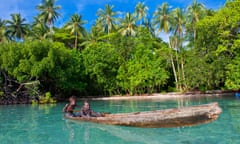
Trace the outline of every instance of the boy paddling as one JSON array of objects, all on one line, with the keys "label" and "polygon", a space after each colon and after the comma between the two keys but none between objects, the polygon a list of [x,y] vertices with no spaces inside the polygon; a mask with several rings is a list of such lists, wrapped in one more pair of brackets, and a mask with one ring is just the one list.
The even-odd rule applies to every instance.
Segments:
[{"label": "boy paddling", "polygon": [[76,103],[76,96],[71,96],[69,99],[69,103],[64,106],[63,111],[64,113],[65,111],[65,116],[72,117],[80,116],[77,112],[75,115],[74,111],[75,107],[79,107],[78,106]]},{"label": "boy paddling", "polygon": [[79,107],[76,103],[76,98],[75,96],[71,96],[69,99],[69,103],[64,106],[63,111],[64,113],[65,111],[65,116],[68,117],[98,117],[103,116],[103,114],[96,112],[94,112],[90,107],[90,103],[89,105],[88,101],[84,101],[83,106],[80,110],[79,112],[75,113],[74,112],[75,107]]}]

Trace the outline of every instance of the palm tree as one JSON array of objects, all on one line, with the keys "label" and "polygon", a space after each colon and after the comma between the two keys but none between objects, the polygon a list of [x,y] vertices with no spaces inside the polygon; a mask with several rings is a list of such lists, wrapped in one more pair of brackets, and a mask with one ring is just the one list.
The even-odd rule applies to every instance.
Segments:
[{"label": "palm tree", "polygon": [[137,18],[137,20],[141,20],[142,21],[141,24],[146,22],[147,18],[147,14],[149,9],[143,2],[138,2],[135,8],[135,14]]},{"label": "palm tree", "polygon": [[197,34],[196,28],[196,24],[200,19],[204,17],[206,10],[204,5],[200,3],[197,2],[197,0],[194,0],[192,4],[191,5],[187,7],[189,22],[191,25],[192,28],[193,26],[193,32],[194,42],[195,42]]},{"label": "palm tree", "polygon": [[35,17],[34,16],[34,20],[32,24],[32,27],[43,27],[47,28],[47,26],[43,18],[39,16]]},{"label": "palm tree", "polygon": [[55,6],[55,4],[56,0],[42,0],[42,3],[41,4],[37,6],[37,8],[40,12],[40,15],[39,15],[49,27],[50,31],[51,33],[52,31],[53,25],[57,18],[61,16],[60,15],[57,11],[58,10],[62,7],[60,6]]},{"label": "palm tree", "polygon": [[[157,7],[157,9],[154,13],[153,18],[153,24],[157,29],[158,32],[164,31],[166,34],[168,38],[168,42],[169,48],[173,48],[171,44],[171,41],[169,35],[171,28],[171,22],[172,20],[170,14],[171,16],[170,9],[168,3],[163,3],[162,5]],[[176,88],[178,89],[178,79],[174,62],[173,57],[174,56],[170,53],[171,62],[173,71],[176,84]]]},{"label": "palm tree", "polygon": [[0,17],[0,43],[4,41],[6,38],[5,34],[6,28],[6,21],[1,19]]},{"label": "palm tree", "polygon": [[[178,73],[179,73],[178,76],[179,81],[184,82],[185,78],[184,70],[183,57],[180,55],[181,66],[180,67],[179,61],[179,57],[178,53],[181,51],[183,42],[183,33],[186,21],[184,11],[182,9],[178,8],[177,8],[173,10],[172,15],[172,23],[174,30],[174,36],[172,38],[171,42],[172,47],[176,50],[176,58]],[[179,86],[180,89],[182,89],[182,86]]]},{"label": "palm tree", "polygon": [[32,38],[41,40],[45,39],[51,35],[49,30],[43,19],[44,18],[42,18],[38,16],[39,17],[34,17],[34,20],[32,26],[32,35],[31,33]]},{"label": "palm tree", "polygon": [[105,10],[101,9],[100,8],[97,12],[97,16],[99,17],[99,21],[102,23],[103,27],[103,31],[106,32],[107,32],[108,35],[111,31],[111,30],[115,29],[115,25],[118,19],[116,18],[117,12],[114,12],[113,10],[114,6],[113,5],[109,6],[111,5],[106,5],[105,8]]},{"label": "palm tree", "polygon": [[146,27],[153,37],[156,37],[155,32],[155,30],[153,24],[150,19],[147,19],[144,23],[145,28]]},{"label": "palm tree", "polygon": [[179,35],[181,38],[183,35],[184,27],[186,22],[185,17],[184,11],[182,9],[178,8],[177,8],[173,10],[171,18],[172,16],[173,20],[172,20],[174,31],[174,35]]},{"label": "palm tree", "polygon": [[29,39],[40,40],[44,40],[51,37],[51,33],[48,31],[50,30],[43,27],[33,27],[31,32],[30,35]]},{"label": "palm tree", "polygon": [[78,41],[77,41],[79,36],[83,37],[84,36],[86,32],[83,26],[85,23],[86,25],[86,21],[84,21],[82,20],[82,16],[77,14],[75,14],[71,16],[69,22],[65,25],[65,29],[70,30],[70,34],[73,34],[75,37],[75,47],[77,50],[77,45]]},{"label": "palm tree", "polygon": [[136,35],[136,31],[135,30],[137,26],[136,25],[136,18],[131,15],[130,13],[126,13],[125,18],[121,20],[120,21],[120,31],[123,36],[134,36]]},{"label": "palm tree", "polygon": [[6,35],[10,37],[10,39],[16,39],[14,40],[19,39],[17,40],[23,39],[26,34],[27,34],[28,30],[28,24],[24,23],[26,20],[25,18],[22,18],[20,14],[11,14],[11,20],[7,20],[6,23],[7,23],[6,28],[7,28]]},{"label": "palm tree", "polygon": [[97,36],[104,35],[103,26],[104,28],[104,26],[100,19],[99,18],[95,20],[95,22],[91,28],[91,29],[95,29],[93,30],[95,34],[96,31]]},{"label": "palm tree", "polygon": [[95,28],[97,27],[92,27],[89,33],[87,33],[87,35],[84,40],[84,42],[80,45],[83,46],[88,46],[94,44],[98,41],[98,36],[99,32],[98,34],[99,31]]},{"label": "palm tree", "polygon": [[157,7],[157,10],[154,12],[153,17],[154,15],[153,20],[153,24],[158,30],[158,32],[164,31],[167,34],[169,34],[171,28],[171,24],[170,11],[168,3],[163,3],[162,5]]}]

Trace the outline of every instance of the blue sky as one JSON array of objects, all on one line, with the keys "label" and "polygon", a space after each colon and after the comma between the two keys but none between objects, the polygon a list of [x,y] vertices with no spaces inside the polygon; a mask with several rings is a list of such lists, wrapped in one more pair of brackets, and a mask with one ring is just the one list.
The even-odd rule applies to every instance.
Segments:
[{"label": "blue sky", "polygon": [[[139,0],[63,0],[57,0],[56,5],[61,5],[62,9],[58,12],[60,12],[62,16],[57,20],[56,25],[60,26],[64,24],[69,18],[72,14],[77,13],[82,15],[84,20],[86,20],[89,22],[84,27],[88,28],[93,24],[95,19],[96,19],[96,13],[99,8],[105,9],[104,8],[105,5],[108,4],[114,5],[114,10],[116,11],[127,12],[133,12],[135,6],[139,1]],[[27,19],[27,22],[32,22],[33,18],[33,16],[36,16],[38,12],[35,7],[40,4],[42,0],[0,0],[0,18],[3,19],[10,19],[10,14],[15,13],[20,13],[23,17]],[[142,2],[144,2],[149,8],[149,12],[150,16],[154,12],[158,5],[160,5],[164,2],[168,2],[171,7],[174,8],[178,7],[185,8],[193,2],[190,0],[140,0]],[[226,0],[198,0],[198,2],[200,2],[204,4],[207,8],[216,9],[217,9],[223,6]]]}]

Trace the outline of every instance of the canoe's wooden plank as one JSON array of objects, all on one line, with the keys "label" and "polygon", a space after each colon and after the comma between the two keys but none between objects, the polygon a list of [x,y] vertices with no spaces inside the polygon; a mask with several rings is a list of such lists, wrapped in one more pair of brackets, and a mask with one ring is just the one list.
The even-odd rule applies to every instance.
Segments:
[{"label": "canoe's wooden plank", "polygon": [[76,117],[71,117],[70,119],[83,121],[87,121],[106,124],[115,125],[131,126],[136,127],[171,127],[188,126],[193,125],[210,122],[217,119],[219,114],[223,111],[221,109],[218,105],[218,103],[210,103],[212,104],[207,104],[203,105],[188,107],[169,109],[163,110],[159,110],[143,112],[128,113],[116,114],[108,114],[103,117],[92,117],[88,118]]}]

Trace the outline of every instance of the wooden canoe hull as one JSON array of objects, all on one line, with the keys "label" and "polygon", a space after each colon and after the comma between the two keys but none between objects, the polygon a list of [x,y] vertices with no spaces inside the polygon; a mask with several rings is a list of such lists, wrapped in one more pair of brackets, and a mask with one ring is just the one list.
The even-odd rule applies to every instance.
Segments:
[{"label": "wooden canoe hull", "polygon": [[129,126],[136,127],[146,127],[150,128],[169,127],[173,127],[188,126],[206,123],[216,120],[222,111],[218,104],[219,103],[212,103],[208,104],[188,107],[178,108],[168,109],[164,110],[160,110],[141,112],[128,113],[114,114],[107,114],[103,117],[91,117],[87,118],[79,117],[65,117],[73,120],[84,121],[99,123],[113,125]]}]

